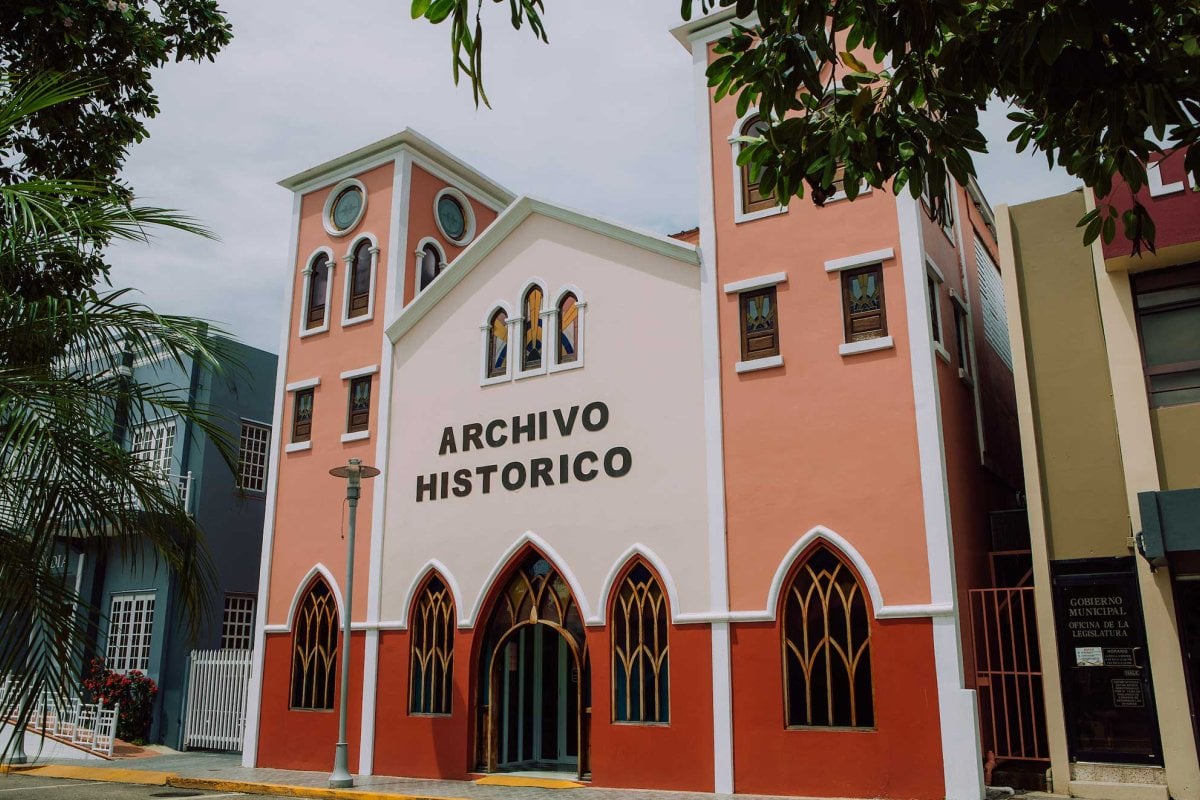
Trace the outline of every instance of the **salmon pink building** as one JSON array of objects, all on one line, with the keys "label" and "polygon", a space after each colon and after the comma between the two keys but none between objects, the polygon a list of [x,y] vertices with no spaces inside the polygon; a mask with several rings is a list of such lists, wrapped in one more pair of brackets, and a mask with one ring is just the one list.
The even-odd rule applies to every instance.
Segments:
[{"label": "salmon pink building", "polygon": [[[951,223],[934,223],[922,201],[875,191],[853,202],[778,207],[735,165],[737,137],[758,121],[712,99],[702,73],[728,12],[676,31],[695,61],[701,188],[698,231],[669,238],[510,192],[410,129],[283,181],[294,197],[287,323],[280,362],[254,680],[244,755],[246,765],[319,770],[330,767],[340,704],[348,703],[350,758],[358,773],[466,779],[501,772],[557,772],[598,786],[839,797],[980,798],[984,758],[966,600],[968,589],[992,582],[990,513],[1016,506],[1020,483],[1005,318],[989,210],[977,187],[954,187]],[[342,482],[327,473],[357,457],[383,471],[363,488],[354,565],[348,697],[338,691],[346,548]]]}]

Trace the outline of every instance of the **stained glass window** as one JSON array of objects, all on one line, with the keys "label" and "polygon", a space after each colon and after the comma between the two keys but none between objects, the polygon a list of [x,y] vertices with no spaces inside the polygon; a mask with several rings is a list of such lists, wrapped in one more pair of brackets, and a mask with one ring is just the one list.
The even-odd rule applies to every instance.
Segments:
[{"label": "stained glass window", "polygon": [[296,612],[293,630],[293,658],[291,680],[290,707],[295,709],[330,710],[334,709],[338,635],[338,611],[335,599],[328,585],[322,579],[316,578],[308,589]]},{"label": "stained glass window", "polygon": [[851,342],[886,336],[886,321],[883,302],[883,282],[881,265],[872,265],[867,267],[847,271],[842,274],[844,313],[847,342]]},{"label": "stained glass window", "polygon": [[505,375],[507,370],[508,318],[506,312],[501,309],[494,312],[489,322],[487,359],[488,357],[487,377],[491,378]]},{"label": "stained glass window", "polygon": [[332,225],[339,231],[345,231],[355,224],[359,218],[363,205],[363,198],[362,191],[354,185],[343,190],[334,202],[331,213]]},{"label": "stained glass window", "polygon": [[311,428],[313,413],[314,390],[312,388],[298,391],[294,393],[293,424],[292,442],[298,442],[309,441],[311,434]]},{"label": "stained glass window", "polygon": [[526,293],[523,304],[524,324],[524,352],[522,360],[522,368],[526,370],[538,369],[542,364],[543,333],[541,313],[543,293],[541,289],[535,286]]},{"label": "stained glass window", "polygon": [[436,209],[441,228],[450,239],[457,241],[461,240],[465,235],[467,230],[466,213],[460,202],[454,197],[448,194],[442,196],[438,201]]},{"label": "stained glass window", "polygon": [[325,316],[328,290],[329,272],[329,259],[323,252],[312,263],[308,277],[308,303],[305,328],[310,329],[319,327],[325,323]]},{"label": "stained glass window", "polygon": [[771,286],[765,288],[744,292],[740,296],[742,344],[742,359],[749,360],[780,355],[777,316],[776,287]]},{"label": "stained glass window", "polygon": [[450,714],[452,710],[454,634],[455,627],[453,598],[445,585],[437,576],[432,576],[423,590],[414,610],[410,633],[410,687],[409,708],[410,714]]},{"label": "stained glass window", "polygon": [[642,723],[665,723],[669,721],[669,654],[666,598],[658,581],[644,564],[638,563],[628,573],[614,597],[612,616],[613,679],[613,720],[619,722]]},{"label": "stained glass window", "polygon": [[[748,163],[740,167],[742,186],[742,213],[748,213],[774,207],[778,204],[771,195],[764,196],[760,190],[759,181],[751,179],[751,167]],[[764,135],[769,126],[756,115],[746,122],[740,131],[740,135],[746,137],[760,137]],[[735,159],[740,153],[742,148],[748,146],[743,143],[737,147],[734,154]]]},{"label": "stained glass window", "polygon": [[578,358],[579,318],[579,310],[577,300],[574,294],[568,293],[560,301],[558,308],[558,347],[557,360],[559,364],[575,362]]},{"label": "stained glass window", "polygon": [[353,260],[348,317],[352,318],[364,315],[368,312],[371,293],[371,284],[372,246],[369,240],[365,240],[356,247]]},{"label": "stained glass window", "polygon": [[354,378],[350,382],[348,419],[347,432],[364,431],[368,429],[371,391],[371,375]]},{"label": "stained glass window", "polygon": [[874,723],[870,650],[870,623],[867,603],[857,578],[843,562],[826,547],[818,547],[798,568],[785,589],[782,613],[785,716],[787,726],[840,727],[871,727]]}]

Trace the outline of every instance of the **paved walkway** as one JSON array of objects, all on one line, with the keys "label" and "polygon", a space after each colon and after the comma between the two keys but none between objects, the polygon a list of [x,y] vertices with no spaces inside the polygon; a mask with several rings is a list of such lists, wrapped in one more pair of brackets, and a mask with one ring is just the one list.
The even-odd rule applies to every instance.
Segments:
[{"label": "paved walkway", "polygon": [[[117,776],[101,777],[91,762],[59,760],[49,762],[58,767],[69,767],[85,780],[112,780],[135,783],[144,775],[144,780],[182,788],[200,788],[286,796],[348,800],[423,798],[475,800],[718,800],[773,800],[769,796],[740,794],[736,795],[582,787],[566,789],[480,785],[470,781],[437,780],[380,776],[356,777],[354,790],[328,790],[328,771],[317,772],[241,767],[239,754],[195,752],[171,752],[165,754],[111,762],[107,766],[121,768],[110,772],[128,773],[125,778]],[[1007,797],[1009,792],[989,790],[989,800]]]}]

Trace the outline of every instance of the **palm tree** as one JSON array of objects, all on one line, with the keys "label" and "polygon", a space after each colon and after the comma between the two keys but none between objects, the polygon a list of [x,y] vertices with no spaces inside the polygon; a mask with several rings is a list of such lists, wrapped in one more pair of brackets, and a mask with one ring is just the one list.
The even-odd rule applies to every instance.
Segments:
[{"label": "palm tree", "polygon": [[[186,418],[215,444],[232,468],[236,450],[211,413],[180,398],[175,386],[134,381],[129,365],[139,358],[191,359],[220,371],[228,361],[205,321],[161,314],[129,300],[126,292],[89,288],[106,274],[101,251],[113,239],[148,241],[152,227],[165,226],[210,236],[193,221],[164,209],[126,206],[111,185],[40,179],[0,186],[0,676],[11,676],[10,689],[0,701],[0,720],[12,719],[19,734],[34,717],[44,691],[54,697],[77,691],[89,620],[98,616],[52,566],[52,555],[64,540],[105,536],[130,562],[144,553],[172,571],[180,588],[186,618],[195,632],[212,584],[212,571],[199,528],[181,505],[179,492],[156,471],[145,468],[125,445],[126,431],[139,422],[172,414]],[[38,109],[84,96],[94,87],[57,77],[36,78],[18,86],[0,74],[0,136]],[[0,760],[10,755],[19,741],[16,735],[0,745]]]}]

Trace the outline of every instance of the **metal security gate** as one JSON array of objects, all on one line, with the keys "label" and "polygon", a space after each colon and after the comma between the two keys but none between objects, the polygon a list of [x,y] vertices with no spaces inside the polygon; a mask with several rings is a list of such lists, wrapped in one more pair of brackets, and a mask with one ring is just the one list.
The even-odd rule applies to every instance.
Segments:
[{"label": "metal security gate", "polygon": [[223,649],[219,650],[198,650],[191,652],[184,738],[183,746],[217,750],[240,751],[242,747],[248,690],[251,674],[252,650]]},{"label": "metal security gate", "polygon": [[969,590],[977,693],[980,710],[980,723],[984,749],[990,761],[1014,760],[1048,762],[1049,755],[1044,712],[1042,670],[1032,585],[1009,588],[973,589]]}]

